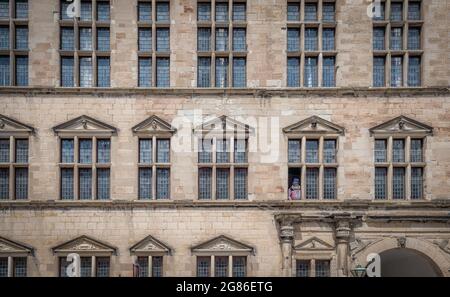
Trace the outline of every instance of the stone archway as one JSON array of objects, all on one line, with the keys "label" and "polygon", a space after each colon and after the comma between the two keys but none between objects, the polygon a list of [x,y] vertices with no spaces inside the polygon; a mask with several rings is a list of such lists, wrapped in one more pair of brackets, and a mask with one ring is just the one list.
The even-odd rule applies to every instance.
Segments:
[{"label": "stone archway", "polygon": [[[433,273],[437,276],[450,276],[449,267],[450,269],[450,254],[444,253],[439,247],[432,243],[427,241],[410,237],[402,238],[388,237],[367,245],[367,247],[360,252],[356,254],[352,264],[354,266],[360,264],[365,266],[367,263],[367,256],[372,253],[376,253],[380,255],[383,264],[383,253],[384,255],[385,261],[392,263],[384,265],[395,265],[395,261],[400,261],[396,264],[399,266],[404,259],[399,259],[400,256],[414,261],[419,268],[416,270],[422,270],[429,274]],[[389,273],[395,273],[391,269]]]},{"label": "stone archway", "polygon": [[381,276],[384,277],[442,277],[443,275],[435,263],[426,255],[418,251],[406,248],[396,248],[384,251],[380,254],[381,262]]}]

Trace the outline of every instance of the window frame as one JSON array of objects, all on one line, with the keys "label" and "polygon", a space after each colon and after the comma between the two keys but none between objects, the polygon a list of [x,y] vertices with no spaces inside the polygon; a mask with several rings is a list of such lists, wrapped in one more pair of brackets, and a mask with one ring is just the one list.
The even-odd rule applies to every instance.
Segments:
[{"label": "window frame", "polygon": [[[335,260],[333,256],[328,253],[321,252],[315,253],[308,252],[302,255],[298,254],[294,255],[292,263],[292,276],[295,277],[335,277],[333,267],[335,264]],[[316,269],[317,265],[316,265],[318,261],[324,261],[328,262],[329,267],[328,276],[318,276]],[[305,262],[309,264],[309,270],[307,276],[298,276],[297,269],[297,263],[301,261]]]}]

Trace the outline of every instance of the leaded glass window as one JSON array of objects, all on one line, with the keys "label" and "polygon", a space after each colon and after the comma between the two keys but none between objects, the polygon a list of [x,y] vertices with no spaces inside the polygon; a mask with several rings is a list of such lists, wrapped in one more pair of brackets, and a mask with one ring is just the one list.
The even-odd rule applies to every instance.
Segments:
[{"label": "leaded glass window", "polygon": [[322,50],[327,51],[333,51],[335,48],[335,30],[331,28],[327,28],[322,30],[322,40],[323,38],[322,46]]},{"label": "leaded glass window", "polygon": [[212,197],[212,168],[199,168],[199,199],[211,199]]},{"label": "leaded glass window", "polygon": [[4,50],[8,50],[9,48],[9,37],[10,39],[9,32],[9,27],[7,26],[0,26],[0,49]]},{"label": "leaded glass window", "polygon": [[197,277],[210,277],[210,270],[211,258],[209,257],[197,257]]},{"label": "leaded glass window", "polygon": [[80,168],[79,171],[79,196],[80,200],[88,200],[92,199],[92,169],[88,168]]},{"label": "leaded glass window", "polygon": [[317,79],[317,71],[318,73],[317,64],[317,57],[306,57],[305,60],[305,67],[304,86],[307,87],[317,87],[318,84]]},{"label": "leaded glass window", "polygon": [[246,19],[246,4],[244,3],[233,2],[233,13],[232,17],[233,21],[245,21]]},{"label": "leaded glass window", "polygon": [[234,193],[235,199],[247,199],[247,169],[245,168],[235,168],[234,173]]},{"label": "leaded glass window", "polygon": [[423,153],[422,146],[423,148],[422,142],[423,144],[422,139],[411,139],[410,158],[410,162],[423,162]]},{"label": "leaded glass window", "polygon": [[25,257],[14,257],[13,260],[13,276],[16,277],[26,277],[27,275],[27,258]]},{"label": "leaded glass window", "polygon": [[158,28],[156,31],[156,50],[159,51],[166,52],[170,51],[170,30],[167,28]]},{"label": "leaded glass window", "polygon": [[230,162],[229,153],[229,143],[228,139],[217,139],[216,142],[216,162],[219,163],[228,163]]},{"label": "leaded glass window", "polygon": [[100,200],[105,200],[110,199],[110,169],[108,168],[98,168],[97,171],[97,199]]},{"label": "leaded glass window", "polygon": [[401,56],[393,56],[391,59],[391,87],[401,87],[403,84],[403,65],[402,61],[403,57]]},{"label": "leaded glass window", "polygon": [[300,3],[298,2],[288,2],[287,9],[287,20],[290,21],[300,21]]},{"label": "leaded glass window", "polygon": [[0,277],[8,277],[8,258],[6,257],[0,257]]},{"label": "leaded glass window", "polygon": [[423,197],[423,168],[419,167],[412,167],[411,170],[411,199],[422,199]]},{"label": "leaded glass window", "polygon": [[139,51],[151,51],[152,49],[152,43],[151,28],[139,28],[139,33],[138,31],[139,37],[138,42],[139,40],[138,48],[139,46]]},{"label": "leaded glass window", "polygon": [[334,3],[323,3],[323,11],[322,20],[325,22],[334,22],[335,20],[335,8]]},{"label": "leaded glass window", "polygon": [[84,27],[79,29],[80,38],[79,42],[80,50],[92,50],[92,28],[84,28]]},{"label": "leaded glass window", "polygon": [[92,58],[90,57],[81,57],[79,61],[80,72],[79,75],[80,83],[80,87],[92,87]]},{"label": "leaded glass window", "polygon": [[169,163],[170,161],[170,140],[166,139],[158,139],[157,142],[157,162],[160,163]]},{"label": "leaded glass window", "polygon": [[317,21],[317,4],[315,3],[306,3],[305,6],[305,13],[304,17],[305,21]]},{"label": "leaded glass window", "polygon": [[324,176],[323,183],[324,181],[323,190],[323,198],[326,199],[336,199],[336,178],[337,172],[336,168],[324,168]]},{"label": "leaded glass window", "polygon": [[138,19],[139,21],[143,21],[150,22],[152,18],[152,3],[150,2],[138,2]]},{"label": "leaded glass window", "polygon": [[16,56],[16,61],[15,59],[16,65],[16,85],[19,86],[28,86],[28,56]]},{"label": "leaded glass window", "polygon": [[319,141],[317,140],[306,140],[306,163],[318,163],[319,161]]},{"label": "leaded glass window", "polygon": [[110,49],[110,32],[109,28],[97,28],[97,50],[102,51],[109,51]]},{"label": "leaded glass window", "polygon": [[234,145],[234,162],[237,163],[247,163],[247,141],[244,139],[236,139]]},{"label": "leaded glass window", "polygon": [[9,163],[10,161],[10,140],[8,139],[0,139],[0,163]]},{"label": "leaded glass window", "polygon": [[74,40],[74,29],[71,27],[61,27],[61,49],[64,50],[68,50],[72,51],[75,49]]},{"label": "leaded glass window", "polygon": [[246,275],[246,262],[247,260],[245,256],[233,256],[233,277],[245,277]]},{"label": "leaded glass window", "polygon": [[391,2],[391,12],[390,19],[393,21],[401,21],[403,18],[403,3],[401,2]]},{"label": "leaded glass window", "polygon": [[68,277],[67,272],[67,268],[70,264],[71,263],[67,261],[66,257],[59,257],[59,277]]},{"label": "leaded glass window", "polygon": [[393,50],[402,50],[403,46],[402,28],[400,27],[393,27],[395,28],[391,28],[390,45],[390,49]]},{"label": "leaded glass window", "polygon": [[97,2],[97,21],[109,22],[110,18],[110,6],[109,1],[99,1],[101,2]]},{"label": "leaded glass window", "polygon": [[418,1],[410,1],[408,4],[408,20],[420,20],[421,18],[421,3]]},{"label": "leaded glass window", "polygon": [[242,88],[246,87],[246,58],[234,58],[233,61],[233,87],[237,87]]},{"label": "leaded glass window", "polygon": [[151,62],[151,58],[145,58],[141,57],[140,59],[139,57],[139,87],[150,87],[152,82],[152,76],[151,78],[152,73]]},{"label": "leaded glass window", "polygon": [[385,18],[385,3],[380,1],[378,2],[374,2],[375,5],[378,5],[378,7],[375,7],[373,11],[374,12],[373,19],[378,21],[386,19]]},{"label": "leaded glass window", "polygon": [[79,142],[79,163],[89,164],[92,163],[92,140],[90,139],[80,139]]},{"label": "leaded glass window", "polygon": [[163,275],[163,257],[161,256],[153,256],[152,259],[152,277],[162,277]]},{"label": "leaded glass window", "polygon": [[400,163],[405,162],[405,143],[404,139],[394,139],[393,142],[393,162]]},{"label": "leaded glass window", "polygon": [[28,139],[16,139],[15,146],[16,146],[15,151],[15,163],[28,163]]},{"label": "leaded glass window", "polygon": [[330,277],[330,261],[328,260],[317,260],[316,259],[315,264],[316,277]]},{"label": "leaded glass window", "polygon": [[418,56],[411,56],[409,57],[408,68],[408,86],[416,87],[421,85],[421,58]]},{"label": "leaded glass window", "polygon": [[91,277],[91,273],[92,269],[91,270],[92,262],[92,258],[90,257],[81,257],[80,260],[81,260],[80,267],[80,273],[81,277]]},{"label": "leaded glass window", "polygon": [[92,5],[91,1],[81,1],[80,8],[80,20],[83,21],[91,21],[92,19]]},{"label": "leaded glass window", "polygon": [[8,56],[0,56],[0,86],[6,86],[10,85],[10,57]]},{"label": "leaded glass window", "polygon": [[210,138],[206,139],[200,139],[199,142],[199,152],[198,156],[199,160],[199,163],[212,163],[212,139]]},{"label": "leaded glass window", "polygon": [[170,74],[169,70],[170,66],[170,62],[169,58],[157,58],[156,61],[156,83],[157,87],[169,87],[170,85]]},{"label": "leaded glass window", "polygon": [[0,168],[0,199],[2,200],[9,199],[9,169],[7,168]]},{"label": "leaded glass window", "polygon": [[237,28],[233,29],[233,51],[246,51],[246,29],[242,28]]},{"label": "leaded glass window", "polygon": [[375,170],[375,199],[386,199],[387,197],[387,168],[383,167],[376,167]]},{"label": "leaded glass window", "polygon": [[336,140],[334,139],[326,139],[324,140],[323,157],[323,162],[326,163],[337,163],[336,154],[337,153]]},{"label": "leaded glass window", "polygon": [[61,60],[61,86],[64,87],[73,87],[74,85],[74,58],[72,57],[62,57]]},{"label": "leaded glass window", "polygon": [[300,163],[301,161],[301,141],[299,140],[288,140],[288,162],[291,163]]},{"label": "leaded glass window", "polygon": [[28,197],[28,168],[22,168],[20,167],[15,169],[15,198],[18,200],[23,199],[27,199]]},{"label": "leaded glass window", "polygon": [[107,257],[97,257],[96,260],[96,276],[99,277],[109,277],[110,263],[110,259]]},{"label": "leaded glass window", "polygon": [[216,171],[216,199],[229,199],[229,177],[230,173],[229,169],[219,168]]},{"label": "leaded glass window", "polygon": [[150,168],[139,168],[139,199],[151,199],[152,197],[152,169]]},{"label": "leaded glass window", "polygon": [[288,28],[287,33],[287,50],[291,52],[299,51],[300,49],[300,30],[297,28]]},{"label": "leaded glass window", "polygon": [[210,51],[211,49],[211,29],[209,28],[198,28],[198,35],[197,50],[200,51]]},{"label": "leaded glass window", "polygon": [[215,63],[215,86],[220,88],[227,87],[228,85],[228,58],[222,57],[217,57]]},{"label": "leaded glass window", "polygon": [[319,197],[319,169],[317,168],[307,168],[306,171],[306,199],[318,199]]},{"label": "leaded glass window", "polygon": [[290,87],[299,87],[300,85],[300,59],[298,58],[288,58],[287,61],[287,86]]},{"label": "leaded glass window", "polygon": [[9,17],[9,0],[4,0],[0,1],[0,19],[8,19]]},{"label": "leaded glass window", "polygon": [[322,66],[323,76],[322,83],[323,87],[334,87],[335,85],[335,57],[324,57],[323,60],[323,68]]},{"label": "leaded glass window", "polygon": [[169,189],[170,181],[170,169],[166,168],[157,168],[156,173],[156,184],[157,182],[156,189],[156,199],[169,199],[170,197],[170,187]]},{"label": "leaded glass window", "polygon": [[97,142],[97,163],[110,163],[110,148],[111,144],[109,139],[98,139]]},{"label": "leaded glass window", "polygon": [[217,4],[216,2],[215,12],[215,16],[216,22],[227,22],[228,20],[228,3],[224,3],[218,2]]},{"label": "leaded glass window", "polygon": [[211,21],[211,5],[210,3],[200,2],[198,3],[197,12],[197,20],[200,21]]},{"label": "leaded glass window", "polygon": [[228,49],[228,29],[226,28],[217,28],[216,31],[216,39],[215,50],[218,51],[227,51]]},{"label": "leaded glass window", "polygon": [[199,57],[198,60],[198,87],[210,87],[211,81],[210,83],[211,71],[211,58],[209,57]]},{"label": "leaded glass window", "polygon": [[74,163],[74,140],[72,139],[62,139],[61,142],[61,163]]},{"label": "leaded glass window", "polygon": [[170,18],[170,12],[169,3],[167,2],[157,2],[156,5],[156,21],[159,22],[168,22]]},{"label": "leaded glass window", "polygon": [[137,258],[137,263],[139,268],[138,273],[138,277],[148,277],[148,267],[149,269],[148,262],[148,257],[146,256],[141,256]]},{"label": "leaded glass window", "polygon": [[310,261],[308,260],[297,260],[296,263],[296,277],[309,277],[311,268],[310,267]]},{"label": "leaded glass window", "polygon": [[373,62],[373,83],[374,87],[384,87],[385,85],[385,58],[383,57],[374,57]]},{"label": "leaded glass window", "polygon": [[70,200],[74,199],[74,182],[73,169],[71,168],[62,168],[61,171],[61,199],[64,200]]},{"label": "leaded glass window", "polygon": [[404,199],[405,197],[405,168],[401,167],[394,167],[393,170],[393,199]]},{"label": "leaded glass window", "polygon": [[373,49],[376,50],[385,50],[385,28],[383,27],[374,27],[373,32]]},{"label": "leaded glass window", "polygon": [[317,51],[318,37],[318,30],[315,28],[306,28],[305,31],[305,51]]},{"label": "leaded glass window", "polygon": [[216,256],[215,259],[215,277],[227,277],[228,275],[228,256]]},{"label": "leaded glass window", "polygon": [[408,50],[419,50],[420,48],[420,43],[421,45],[420,39],[421,31],[420,27],[410,27],[408,30]]},{"label": "leaded glass window", "polygon": [[386,139],[376,139],[375,142],[375,149],[374,153],[375,161],[376,163],[380,163],[387,162],[387,143]]},{"label": "leaded glass window", "polygon": [[149,164],[152,163],[152,139],[139,139],[139,163],[145,164]]}]

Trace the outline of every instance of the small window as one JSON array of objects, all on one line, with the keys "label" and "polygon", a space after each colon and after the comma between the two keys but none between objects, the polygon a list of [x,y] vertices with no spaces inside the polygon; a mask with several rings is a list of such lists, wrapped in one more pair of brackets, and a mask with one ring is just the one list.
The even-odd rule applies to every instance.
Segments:
[{"label": "small window", "polygon": [[328,260],[316,260],[315,263],[316,277],[330,277],[330,261]]},{"label": "small window", "polygon": [[210,271],[211,267],[211,261],[210,263],[211,258],[209,257],[197,257],[197,277],[210,277],[211,275]]},{"label": "small window", "polygon": [[168,22],[170,18],[170,12],[169,3],[167,2],[157,2],[156,5],[156,21],[159,22]]},{"label": "small window", "polygon": [[309,277],[310,275],[311,268],[310,265],[310,261],[308,260],[297,260],[296,263],[296,277]]},{"label": "small window", "polygon": [[150,2],[138,2],[138,20],[144,22],[150,22],[152,19],[152,3]]},{"label": "small window", "polygon": [[228,3],[223,3],[220,2],[216,3],[215,13],[216,15],[215,20],[216,18],[216,22],[228,22]]},{"label": "small window", "polygon": [[246,4],[244,3],[234,2],[233,5],[233,18],[232,16],[233,21],[245,21],[246,19]]},{"label": "small window", "polygon": [[197,12],[197,20],[200,21],[211,21],[211,5],[210,3],[200,2],[198,3]]},{"label": "small window", "polygon": [[298,2],[288,2],[287,11],[287,20],[290,21],[300,21],[300,3]]},{"label": "small window", "polygon": [[110,21],[110,6],[109,1],[99,1],[101,2],[97,2],[97,21],[108,22]]}]

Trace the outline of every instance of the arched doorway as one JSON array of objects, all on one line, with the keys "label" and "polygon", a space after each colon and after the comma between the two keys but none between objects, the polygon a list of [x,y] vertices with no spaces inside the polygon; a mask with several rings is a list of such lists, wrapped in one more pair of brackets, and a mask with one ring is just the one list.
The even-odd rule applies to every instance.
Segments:
[{"label": "arched doorway", "polygon": [[436,264],[426,255],[416,250],[405,248],[396,248],[387,250],[380,253],[381,261],[381,277],[440,277],[442,274]]}]

